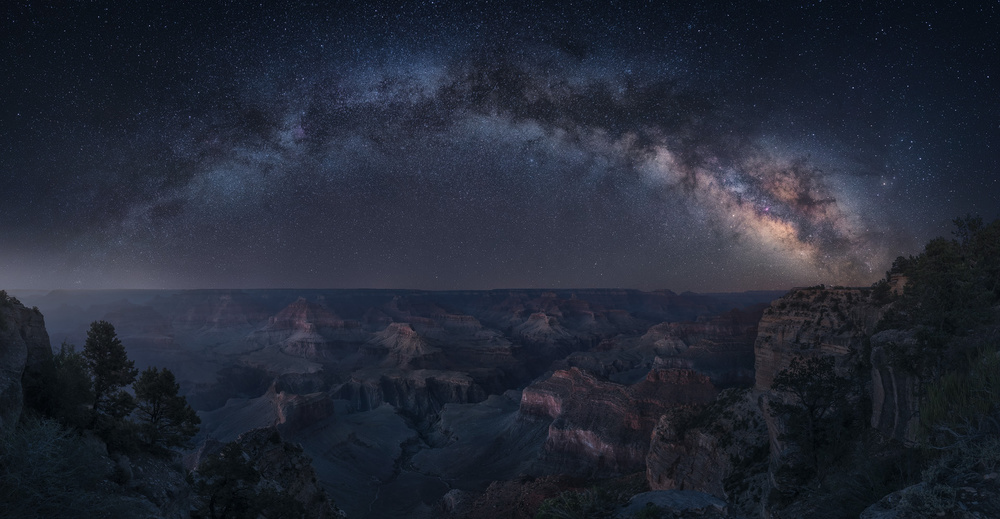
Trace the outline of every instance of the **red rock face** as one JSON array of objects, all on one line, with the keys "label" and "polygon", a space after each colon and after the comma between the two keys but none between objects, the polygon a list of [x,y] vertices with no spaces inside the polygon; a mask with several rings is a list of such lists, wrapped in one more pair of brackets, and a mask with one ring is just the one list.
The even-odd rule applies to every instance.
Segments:
[{"label": "red rock face", "polygon": [[388,368],[422,368],[433,367],[440,359],[440,349],[431,347],[408,323],[392,323],[384,330],[376,334],[364,347],[366,354],[379,360],[379,365]]},{"label": "red rock face", "polygon": [[322,306],[301,297],[277,314],[269,318],[265,326],[255,331],[246,338],[248,342],[262,346],[277,345],[285,354],[315,360],[324,360],[338,355],[338,344],[359,344],[368,339],[369,334],[363,330],[358,322],[344,320]]},{"label": "red rock face", "polygon": [[275,330],[315,331],[324,328],[341,328],[345,327],[345,322],[333,313],[315,303],[310,303],[304,298],[300,297],[276,315],[269,319],[266,329]]},{"label": "red rock face", "polygon": [[656,369],[651,371],[644,380],[629,386],[601,380],[576,368],[557,371],[548,379],[530,386],[523,391],[520,412],[525,415],[553,419],[544,449],[550,462],[569,471],[585,466],[606,474],[621,474],[644,469],[651,431],[660,417],[671,406],[712,401],[717,392],[708,377],[691,370],[675,369]]}]

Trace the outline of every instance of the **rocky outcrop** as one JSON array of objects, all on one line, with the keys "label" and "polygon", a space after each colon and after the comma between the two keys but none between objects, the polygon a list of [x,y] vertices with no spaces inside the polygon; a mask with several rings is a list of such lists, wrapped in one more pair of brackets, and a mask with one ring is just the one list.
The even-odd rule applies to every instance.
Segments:
[{"label": "rocky outcrop", "polygon": [[317,483],[316,474],[309,457],[304,454],[302,448],[296,445],[283,441],[275,429],[257,429],[240,435],[237,442],[264,479],[274,483],[282,490],[286,492],[299,502],[306,506],[307,516],[311,519],[321,519],[342,517],[342,513],[335,507]]},{"label": "rocky outcrop", "polygon": [[917,441],[919,422],[919,399],[921,380],[914,372],[897,367],[891,360],[894,353],[907,350],[916,345],[916,339],[911,331],[886,330],[871,336],[871,378],[872,382],[871,397],[872,408],[871,427],[879,431],[886,437],[908,444],[912,444]]},{"label": "rocky outcrop", "polygon": [[[257,487],[270,488],[287,495],[304,506],[306,511],[305,517],[309,519],[332,519],[346,516],[333,503],[318,483],[316,473],[309,458],[300,446],[284,441],[275,427],[250,430],[240,435],[235,441],[244,454],[244,458],[261,475]],[[220,451],[224,445],[215,442],[208,442],[186,460],[196,468],[200,461]]]},{"label": "rocky outcrop", "polygon": [[358,321],[344,320],[318,303],[310,302],[301,297],[267,320],[267,324],[247,336],[246,342],[261,347],[276,345],[280,351],[288,355],[321,361],[335,358],[344,355],[344,348],[350,349],[368,340],[370,334],[362,328]]},{"label": "rocky outcrop", "polygon": [[524,340],[534,343],[549,343],[569,340],[573,338],[573,334],[560,325],[558,318],[547,314],[543,312],[538,312],[532,314],[523,322],[513,328],[514,335]]},{"label": "rocky outcrop", "polygon": [[[861,365],[867,364],[865,343],[881,317],[882,310],[870,301],[868,289],[811,287],[793,290],[770,305],[763,313],[754,343],[754,389],[729,392],[710,406],[695,412],[675,410],[664,415],[653,432],[647,463],[647,478],[651,488],[697,490],[725,499],[741,513],[750,516],[769,515],[769,494],[787,492],[801,482],[784,480],[801,472],[794,470],[803,450],[790,439],[788,417],[771,409],[776,402],[787,403],[790,396],[770,390],[776,375],[791,365],[794,359],[832,357],[837,375],[850,376]],[[700,338],[684,340],[689,347],[676,356],[657,358],[657,365],[676,365],[687,360],[690,366],[714,364],[724,367],[726,345],[705,332],[728,325],[721,315],[702,330],[691,328],[689,337]],[[885,398],[884,414],[894,418],[898,399],[894,396]],[[896,373],[886,377],[887,394],[897,394],[893,384],[900,382]],[[739,334],[739,315],[731,316],[732,336]],[[686,324],[670,324],[672,334],[679,337]],[[700,343],[703,347],[701,354],[692,354]],[[896,423],[890,418],[879,418],[890,423],[890,430]]]},{"label": "rocky outcrop", "polygon": [[755,346],[755,390],[760,394],[758,401],[767,430],[769,443],[767,492],[761,505],[765,515],[776,505],[769,502],[769,495],[793,496],[811,472],[815,460],[807,454],[808,449],[794,441],[795,435],[788,434],[793,428],[786,413],[778,412],[779,406],[796,402],[789,394],[770,390],[775,378],[783,370],[789,368],[794,359],[833,358],[835,375],[846,378],[853,376],[859,366],[866,364],[869,359],[863,358],[865,339],[873,333],[883,313],[882,309],[870,301],[870,290],[858,288],[827,288],[821,286],[795,289],[771,304],[762,317]]},{"label": "rocky outcrop", "polygon": [[762,473],[766,471],[768,452],[768,436],[761,410],[757,404],[757,395],[750,390],[731,389],[724,391],[714,403],[702,409],[677,409],[662,415],[653,431],[646,466],[647,482],[652,490],[693,490],[707,493],[734,503],[745,512],[749,512],[760,499]]},{"label": "rocky outcrop", "polygon": [[709,402],[716,396],[716,390],[707,377],[691,370],[671,369],[652,370],[643,381],[628,386],[601,380],[577,368],[557,371],[544,381],[532,385],[522,391],[521,415],[543,417],[551,419],[545,446],[546,462],[558,470],[572,473],[582,471],[606,475],[636,472],[644,467],[651,432],[658,418],[669,408],[678,405]]},{"label": "rocky outcrop", "polygon": [[845,373],[849,363],[858,361],[864,338],[872,333],[882,314],[882,309],[869,302],[869,290],[860,288],[833,288],[811,287],[795,289],[772,303],[762,316],[755,345],[755,389],[762,391],[769,390],[778,372],[789,367],[791,359],[816,356],[831,356],[835,358],[837,369]]},{"label": "rocky outcrop", "polygon": [[52,351],[42,314],[36,309],[25,308],[18,300],[0,290],[0,431],[12,427],[19,419],[24,403],[24,387],[36,387],[41,381],[41,374],[53,361]]},{"label": "rocky outcrop", "polygon": [[376,334],[364,347],[366,355],[373,357],[378,361],[381,366],[389,368],[425,368],[432,367],[441,360],[441,354],[440,349],[431,347],[408,323],[392,323],[384,330]]}]

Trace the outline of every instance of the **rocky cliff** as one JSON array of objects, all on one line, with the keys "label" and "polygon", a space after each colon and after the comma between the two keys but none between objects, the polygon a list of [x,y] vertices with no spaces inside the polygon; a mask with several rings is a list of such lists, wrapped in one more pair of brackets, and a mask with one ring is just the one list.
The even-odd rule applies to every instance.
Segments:
[{"label": "rocky cliff", "polygon": [[762,479],[768,454],[768,436],[763,415],[757,403],[757,395],[752,391],[744,389],[729,389],[724,392],[710,405],[702,409],[678,408],[661,416],[653,432],[646,462],[647,481],[652,490],[694,490],[708,493],[735,503],[740,510],[752,510],[761,497]]},{"label": "rocky cliff", "polygon": [[894,330],[884,330],[871,337],[871,402],[872,406],[871,427],[877,430],[885,436],[907,444],[913,444],[917,439],[919,420],[919,399],[921,380],[912,370],[902,369],[892,358],[895,353],[911,350],[916,344],[916,337],[912,331]]},{"label": "rocky cliff", "polygon": [[658,418],[670,407],[711,401],[717,392],[708,377],[691,370],[677,369],[659,369],[650,371],[644,379],[632,385],[624,385],[602,380],[577,368],[557,371],[546,380],[531,385],[522,392],[520,412],[524,415],[551,418],[544,449],[546,461],[560,472],[612,475],[640,471],[644,467],[651,432]]},{"label": "rocky cliff", "polygon": [[358,345],[369,339],[370,335],[357,321],[342,319],[334,313],[316,302],[311,302],[301,297],[268,319],[267,324],[249,334],[245,339],[247,343],[259,348],[274,346],[284,354],[316,360],[334,359],[356,349]]},{"label": "rocky cliff", "polygon": [[[856,384],[867,385],[867,371],[859,369],[873,359],[878,367],[881,353],[868,354],[868,341],[882,315],[883,309],[871,302],[868,289],[811,287],[796,289],[772,302],[760,319],[754,343],[754,388],[728,393],[710,406],[692,410],[675,410],[664,415],[654,430],[647,460],[647,479],[651,488],[699,490],[727,500],[744,514],[767,516],[776,505],[769,501],[769,495],[789,491],[796,480],[804,448],[795,442],[789,417],[776,410],[779,404],[794,402],[788,395],[771,390],[776,374],[790,367],[795,359],[832,358],[836,375],[853,378]],[[881,391],[874,392],[879,402],[872,424],[889,432],[907,427],[914,401],[903,395],[912,388],[912,382],[902,374],[874,366],[873,377],[882,376]],[[677,357],[688,356],[689,348]]]},{"label": "rocky cliff", "polygon": [[8,296],[6,292],[0,291],[0,431],[11,428],[19,419],[24,403],[24,387],[39,383],[40,375],[47,365],[52,363],[53,356],[48,334],[45,328],[43,316],[37,309],[27,309],[15,298]]},{"label": "rocky cliff", "polygon": [[869,301],[869,290],[858,288],[826,288],[822,286],[794,289],[783,297],[774,301],[764,313],[760,321],[755,346],[755,389],[762,391],[769,390],[777,373],[789,367],[794,358],[818,356],[831,356],[835,358],[838,371],[843,372],[850,368],[849,363],[858,361],[863,349],[863,342],[874,330],[884,311]]}]

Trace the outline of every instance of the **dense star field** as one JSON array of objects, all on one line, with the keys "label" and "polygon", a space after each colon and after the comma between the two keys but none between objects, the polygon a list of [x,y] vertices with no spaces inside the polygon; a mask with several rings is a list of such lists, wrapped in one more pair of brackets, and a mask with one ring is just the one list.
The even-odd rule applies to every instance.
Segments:
[{"label": "dense star field", "polygon": [[784,2],[686,5],[619,3],[598,8],[537,6],[507,2],[414,2],[346,7],[322,2],[142,2],[9,2],[0,7],[3,36],[0,46],[0,288],[364,287],[383,288],[619,287],[708,291],[777,288],[820,283],[869,285],[897,255],[916,253],[927,238],[948,233],[953,217],[976,212],[989,221],[1000,216],[997,146],[1000,141],[998,5],[995,1],[907,3]]}]

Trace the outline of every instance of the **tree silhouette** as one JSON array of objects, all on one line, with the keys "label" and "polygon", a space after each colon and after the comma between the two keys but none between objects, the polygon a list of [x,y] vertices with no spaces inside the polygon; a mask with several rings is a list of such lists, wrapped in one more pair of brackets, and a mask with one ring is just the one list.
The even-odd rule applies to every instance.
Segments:
[{"label": "tree silhouette", "polygon": [[306,511],[303,505],[295,500],[285,491],[279,491],[268,485],[260,485],[262,477],[251,460],[243,451],[238,443],[231,442],[224,446],[219,453],[204,460],[198,467],[196,472],[195,489],[203,501],[203,505],[192,517],[211,519],[255,519],[262,516],[277,519],[306,518]]},{"label": "tree silhouette", "polygon": [[143,371],[133,385],[136,402],[136,412],[142,438],[148,445],[182,446],[196,434],[200,420],[196,413],[188,404],[185,397],[178,395],[179,387],[172,372],[165,368],[161,370],[154,367],[150,367]]},{"label": "tree silhouette", "polygon": [[122,419],[132,412],[134,401],[124,388],[133,383],[138,372],[134,367],[134,362],[128,359],[124,346],[118,338],[113,325],[105,321],[96,321],[91,324],[82,354],[93,379],[93,410],[94,414],[92,425],[106,417],[116,421]]},{"label": "tree silhouette", "polygon": [[794,358],[788,368],[783,370],[776,375],[770,389],[787,393],[793,398],[791,403],[772,403],[772,409],[778,413],[787,415],[789,427],[784,437],[800,445],[813,471],[820,472],[820,456],[831,444],[835,443],[841,422],[836,413],[846,411],[849,386],[847,379],[837,376],[834,369],[834,359],[830,357],[812,357],[805,360]]}]

